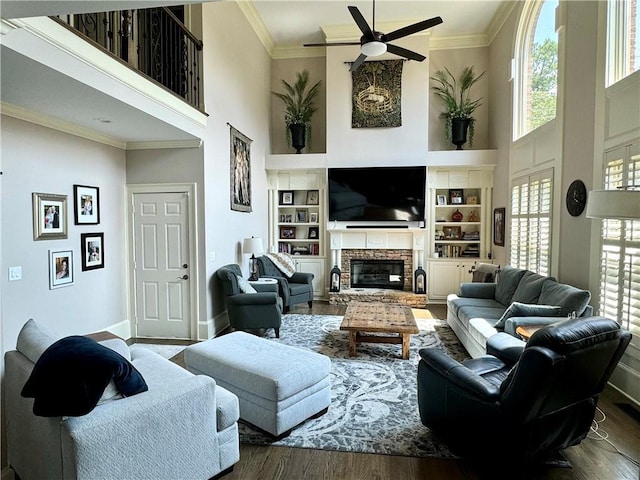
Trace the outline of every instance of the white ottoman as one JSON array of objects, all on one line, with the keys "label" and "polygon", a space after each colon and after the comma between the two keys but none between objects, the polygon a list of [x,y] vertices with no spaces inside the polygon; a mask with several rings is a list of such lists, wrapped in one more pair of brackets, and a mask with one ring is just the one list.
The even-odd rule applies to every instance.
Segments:
[{"label": "white ottoman", "polygon": [[216,383],[234,393],[239,398],[240,418],[277,437],[283,437],[289,434],[291,429],[310,417],[325,413],[330,404],[330,359],[324,355],[285,345],[243,332],[237,331],[226,335],[189,346],[185,350],[185,362],[188,370],[195,374],[202,374],[212,377]]}]

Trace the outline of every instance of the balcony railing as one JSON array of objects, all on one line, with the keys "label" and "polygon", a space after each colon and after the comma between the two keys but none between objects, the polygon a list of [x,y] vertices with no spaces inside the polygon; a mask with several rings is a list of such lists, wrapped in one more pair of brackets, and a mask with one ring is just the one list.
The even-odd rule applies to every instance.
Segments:
[{"label": "balcony railing", "polygon": [[196,38],[168,8],[155,8],[82,14],[53,17],[66,24],[92,41],[98,46],[127,63],[134,68],[178,95],[194,107],[201,110],[202,98],[201,83],[202,41]]}]

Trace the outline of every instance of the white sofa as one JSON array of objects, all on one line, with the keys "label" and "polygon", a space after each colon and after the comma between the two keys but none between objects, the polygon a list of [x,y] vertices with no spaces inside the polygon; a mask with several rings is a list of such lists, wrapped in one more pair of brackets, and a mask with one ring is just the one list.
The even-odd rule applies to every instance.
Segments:
[{"label": "white sofa", "polygon": [[80,416],[46,417],[33,415],[33,398],[22,398],[21,392],[41,354],[58,339],[30,319],[20,332],[16,350],[5,353],[5,375],[3,392],[6,400],[8,451],[8,463],[21,480],[52,479],[207,479],[232,468],[239,459],[239,443],[237,423],[239,412],[237,397],[216,384],[210,377],[193,375],[181,367],[146,349],[129,349],[121,339],[100,342],[126,357],[142,376],[149,390],[124,399],[108,386],[101,402],[88,414]]}]

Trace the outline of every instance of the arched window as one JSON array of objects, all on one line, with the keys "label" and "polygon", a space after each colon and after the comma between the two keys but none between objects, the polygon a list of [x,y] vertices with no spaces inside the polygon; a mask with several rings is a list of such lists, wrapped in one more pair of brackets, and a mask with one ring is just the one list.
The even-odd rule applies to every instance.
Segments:
[{"label": "arched window", "polygon": [[517,32],[516,48],[515,52],[516,64],[514,91],[514,139],[519,138],[555,118],[557,103],[558,43],[558,37],[555,31],[555,12],[558,5],[558,0],[546,0],[542,1],[528,1],[523,8]]}]

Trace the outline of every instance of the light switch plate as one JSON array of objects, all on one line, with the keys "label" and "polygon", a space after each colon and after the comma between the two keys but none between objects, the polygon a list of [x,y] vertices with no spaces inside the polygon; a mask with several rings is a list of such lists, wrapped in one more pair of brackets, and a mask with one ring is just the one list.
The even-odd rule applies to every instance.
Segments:
[{"label": "light switch plate", "polygon": [[22,278],[22,271],[21,266],[17,266],[13,267],[9,267],[9,281],[14,281],[21,280]]}]

